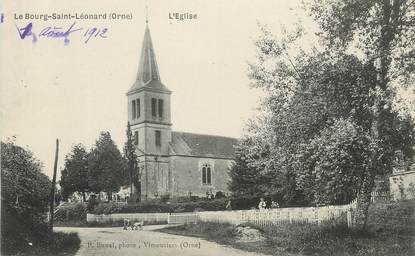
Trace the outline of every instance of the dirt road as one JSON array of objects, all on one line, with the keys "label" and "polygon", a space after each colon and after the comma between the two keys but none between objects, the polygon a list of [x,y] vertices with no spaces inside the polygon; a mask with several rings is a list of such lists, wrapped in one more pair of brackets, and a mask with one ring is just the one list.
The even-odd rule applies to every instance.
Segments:
[{"label": "dirt road", "polygon": [[172,256],[176,255],[185,256],[218,256],[222,255],[227,256],[251,256],[260,254],[246,252],[212,242],[197,238],[174,235],[162,233],[155,231],[161,226],[146,226],[143,231],[124,231],[121,227],[111,228],[75,228],[63,227],[55,228],[56,231],[73,232],[78,232],[81,242],[81,247],[75,256],[111,256],[115,255],[136,256]]}]

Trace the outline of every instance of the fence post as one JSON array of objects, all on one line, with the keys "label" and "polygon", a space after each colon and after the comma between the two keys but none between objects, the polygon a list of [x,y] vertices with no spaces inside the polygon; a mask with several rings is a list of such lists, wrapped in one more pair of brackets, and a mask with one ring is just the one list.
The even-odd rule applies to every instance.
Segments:
[{"label": "fence post", "polygon": [[350,208],[349,208],[347,212],[347,222],[348,228],[352,228],[353,227],[352,216],[352,212]]},{"label": "fence post", "polygon": [[321,208],[317,207],[316,209],[316,213],[317,225],[319,226],[320,225],[320,221],[319,210]]}]

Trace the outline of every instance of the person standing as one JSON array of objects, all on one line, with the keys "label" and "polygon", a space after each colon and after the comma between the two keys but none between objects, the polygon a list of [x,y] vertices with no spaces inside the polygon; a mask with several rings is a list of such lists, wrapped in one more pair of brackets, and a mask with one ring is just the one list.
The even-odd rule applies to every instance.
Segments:
[{"label": "person standing", "polygon": [[264,199],[264,197],[263,199],[261,196],[260,201],[258,205],[258,209],[260,210],[264,210],[266,207],[266,203]]}]

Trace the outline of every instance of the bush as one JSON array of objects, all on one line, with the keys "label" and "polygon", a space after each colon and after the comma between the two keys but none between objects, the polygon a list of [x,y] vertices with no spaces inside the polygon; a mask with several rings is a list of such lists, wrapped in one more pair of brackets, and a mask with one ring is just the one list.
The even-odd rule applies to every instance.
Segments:
[{"label": "bush", "polygon": [[174,212],[192,212],[196,210],[201,211],[216,211],[225,210],[225,208],[227,201],[226,199],[219,199],[217,200],[207,200],[194,202],[178,203],[164,203],[152,201],[144,201],[134,205],[116,205],[112,203],[102,203],[97,206],[93,212],[95,214],[125,213],[156,213],[167,212],[165,213]]},{"label": "bush", "polygon": [[143,201],[137,204],[119,205],[112,203],[99,203],[91,213],[98,214],[125,213],[159,213],[163,212],[167,213],[172,212],[183,212],[204,211],[221,211],[225,210],[226,205],[229,200],[231,200],[233,210],[241,210],[255,208],[257,207],[259,200],[259,196],[252,196],[228,198],[218,196],[220,197],[213,200],[209,200],[205,198],[188,197],[174,198],[169,202],[162,202],[165,200],[153,200]]},{"label": "bush", "polygon": [[56,221],[58,225],[67,225],[69,224],[77,226],[81,225],[86,223],[87,205],[87,204],[80,202],[76,203],[66,203],[60,206],[58,206],[54,216]]},{"label": "bush", "polygon": [[60,232],[54,232],[53,236],[51,240],[52,241],[50,245],[49,246],[49,250],[53,252],[61,252],[59,253],[66,252],[70,252],[78,250],[80,246],[80,239],[77,233],[75,232],[68,233]]},{"label": "bush", "polygon": [[216,199],[225,198],[226,197],[224,193],[220,191],[218,191],[217,193],[216,191],[215,197]]},{"label": "bush", "polygon": [[94,212],[99,212],[99,214],[106,214],[119,213],[121,208],[117,203],[113,202],[109,202],[107,203],[100,203],[95,207]]},{"label": "bush", "polygon": [[34,157],[32,153],[16,145],[12,142],[2,143],[1,144],[1,242],[1,247],[2,253],[13,253],[27,247],[29,243],[36,243],[46,237],[49,232],[45,220],[48,204],[48,196],[50,195],[51,183],[46,175],[42,173],[41,163]]},{"label": "bush", "polygon": [[87,203],[87,212],[92,213],[97,205],[99,204],[99,200],[97,199],[95,195],[91,195]]},{"label": "bush", "polygon": [[397,234],[402,235],[415,237],[415,200],[408,200],[406,201],[395,202],[387,203],[377,203],[370,206],[369,212],[368,223],[368,227],[372,232],[381,233]]},{"label": "bush", "polygon": [[43,255],[41,256],[73,255],[77,252],[80,247],[81,242],[79,237],[77,233],[73,232],[69,233],[63,232],[53,232],[53,235],[49,235],[43,238],[43,241],[37,243],[33,243],[30,247],[29,244],[25,249],[15,255],[26,256],[36,256]]},{"label": "bush", "polygon": [[56,221],[76,220],[85,218],[86,216],[86,204],[85,204],[81,202],[77,202],[79,203],[67,203],[57,207],[57,211],[56,211],[54,216]]}]

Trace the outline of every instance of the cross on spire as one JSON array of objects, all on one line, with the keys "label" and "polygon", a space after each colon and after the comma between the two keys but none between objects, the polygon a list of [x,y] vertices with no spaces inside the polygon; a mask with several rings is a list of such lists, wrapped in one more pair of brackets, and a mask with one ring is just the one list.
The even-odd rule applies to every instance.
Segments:
[{"label": "cross on spire", "polygon": [[149,28],[148,23],[148,11],[147,0],[146,1],[146,24],[144,36],[141,50],[141,54],[138,69],[136,80],[134,84],[130,89],[129,92],[131,92],[143,87],[150,87],[154,89],[164,90],[162,91],[170,92],[169,89],[162,84],[156,59],[155,52],[153,46]]},{"label": "cross on spire", "polygon": [[148,24],[148,1],[147,0],[145,1],[146,15],[146,24]]}]

